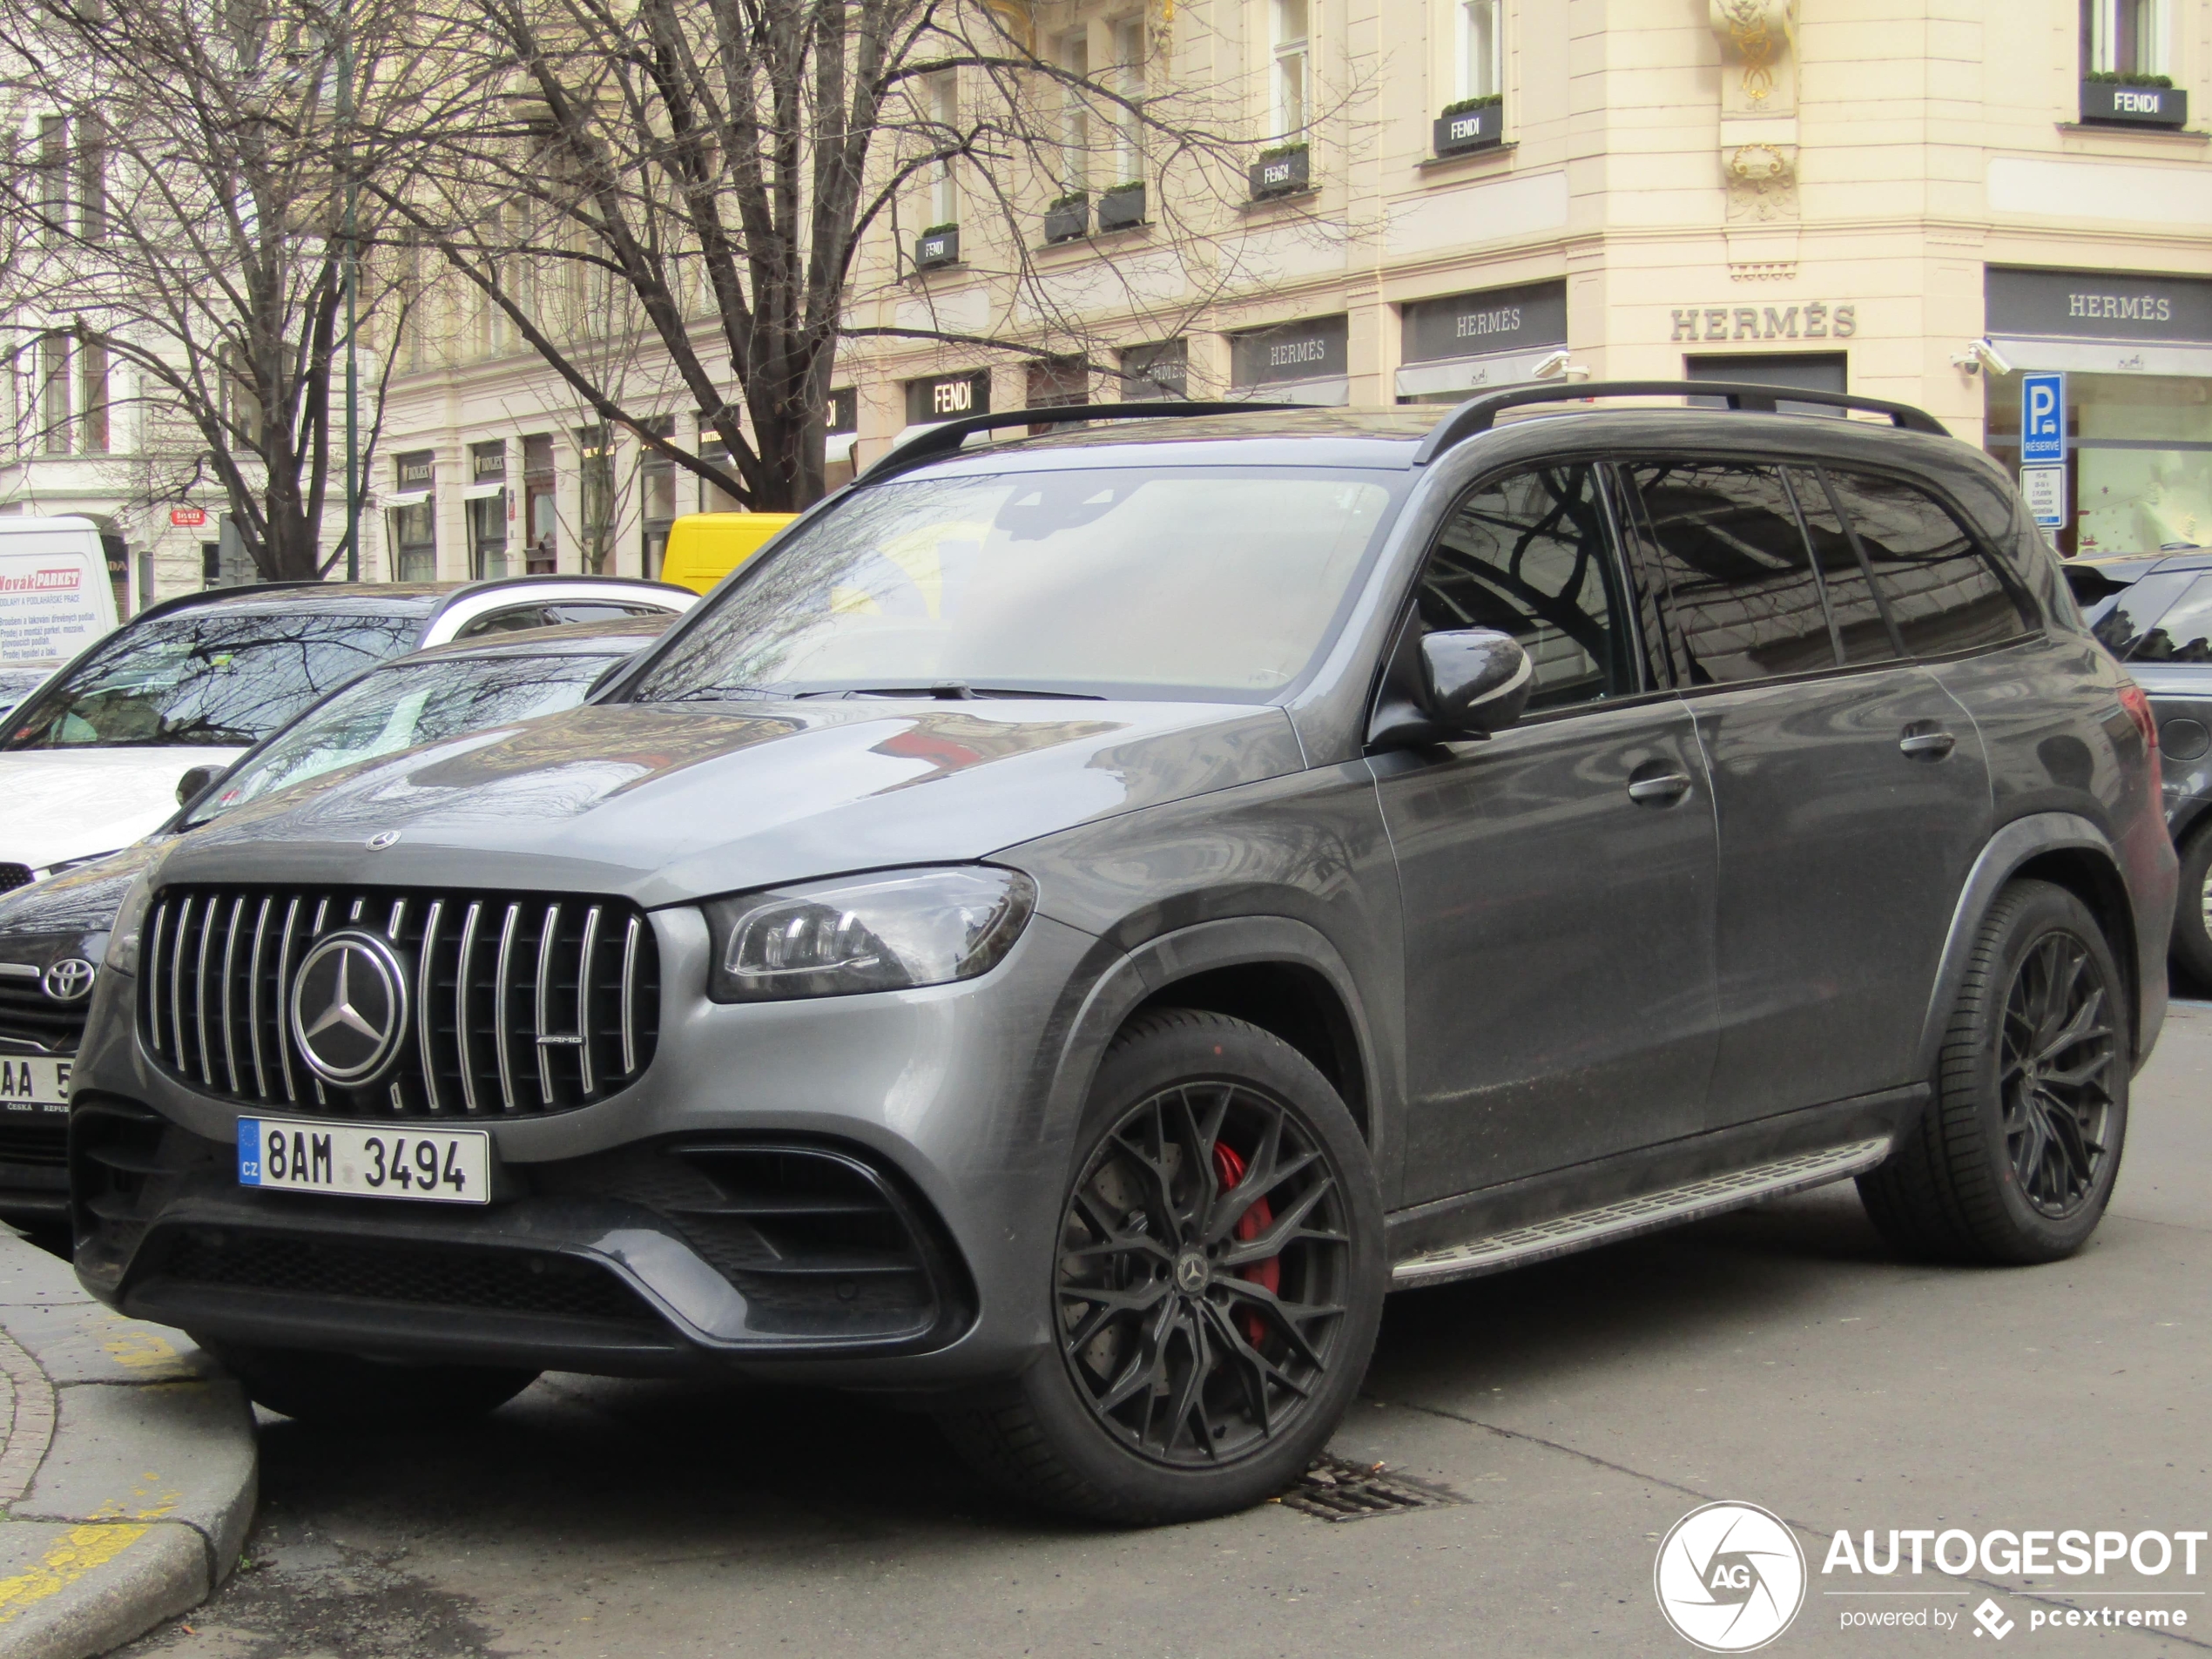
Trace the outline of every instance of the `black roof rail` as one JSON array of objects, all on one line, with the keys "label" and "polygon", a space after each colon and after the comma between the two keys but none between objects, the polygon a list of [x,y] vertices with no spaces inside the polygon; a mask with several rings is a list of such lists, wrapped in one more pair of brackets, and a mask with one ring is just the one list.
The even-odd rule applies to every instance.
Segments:
[{"label": "black roof rail", "polygon": [[959,451],[970,434],[1012,427],[1136,419],[1149,419],[1260,412],[1309,408],[1312,406],[1262,401],[1161,401],[1070,405],[998,412],[960,417],[934,425],[895,446],[860,475],[855,484],[874,483],[923,463]]},{"label": "black roof rail", "polygon": [[1480,395],[1457,406],[1429,435],[1413,456],[1413,465],[1426,465],[1447,448],[1493,428],[1498,414],[1515,408],[1553,402],[1581,401],[1599,397],[1675,395],[1721,398],[1731,410],[1774,414],[1782,401],[1885,415],[1897,428],[1946,437],[1947,430],[1930,415],[1912,406],[1852,395],[1743,382],[1655,380],[1551,383],[1513,388]]}]

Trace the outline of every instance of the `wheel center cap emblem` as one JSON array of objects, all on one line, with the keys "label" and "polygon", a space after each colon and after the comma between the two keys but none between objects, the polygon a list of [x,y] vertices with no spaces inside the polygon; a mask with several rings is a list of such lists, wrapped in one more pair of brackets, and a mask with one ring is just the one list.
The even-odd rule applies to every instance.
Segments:
[{"label": "wheel center cap emblem", "polygon": [[1204,1290],[1210,1277],[1208,1263],[1204,1254],[1197,1250],[1187,1250],[1178,1255],[1175,1268],[1175,1277],[1177,1286],[1186,1295],[1196,1296]]},{"label": "wheel center cap emblem", "polygon": [[399,1051],[408,1026],[408,989],[405,967],[385,940],[363,931],[343,930],[322,937],[304,956],[293,979],[289,1001],[291,1035],[306,1063],[324,1080],[345,1086],[366,1086],[376,1082]]}]

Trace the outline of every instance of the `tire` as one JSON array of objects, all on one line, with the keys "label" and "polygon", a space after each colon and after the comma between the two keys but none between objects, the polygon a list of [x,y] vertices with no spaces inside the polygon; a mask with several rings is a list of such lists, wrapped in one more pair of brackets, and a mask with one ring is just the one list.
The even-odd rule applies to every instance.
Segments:
[{"label": "tire", "polygon": [[310,1426],[359,1430],[435,1427],[474,1420],[498,1408],[529,1386],[540,1373],[531,1370],[479,1366],[407,1364],[317,1351],[245,1345],[195,1338],[234,1375],[254,1403]]},{"label": "tire", "polygon": [[2179,890],[2169,954],[2188,973],[2200,990],[2212,988],[2212,930],[2208,930],[2208,907],[2212,907],[2212,822],[2207,822],[2192,833],[2181,849]]},{"label": "tire", "polygon": [[1070,1160],[1058,1246],[1046,1263],[1055,1344],[1017,1379],[939,1413],[953,1445],[987,1479],[1026,1501],[1063,1514],[1124,1525],[1182,1521],[1232,1513],[1284,1490],[1308,1468],[1354,1397],[1373,1345],[1387,1278],[1380,1201],[1364,1140],[1341,1100],[1320,1074],[1287,1043],[1244,1022],[1204,1011],[1171,1010],[1139,1016],[1115,1039],[1104,1056]]},{"label": "tire", "polygon": [[2094,917],[2072,893],[2041,880],[2018,880],[2002,890],[1984,919],[1944,1041],[1932,1099],[1884,1163],[1858,1181],[1868,1216],[1892,1246],[1911,1257],[1967,1263],[2026,1264],[2054,1261],[2075,1252],[2094,1231],[2108,1201],[2124,1148],[2132,1049],[2126,983]]}]

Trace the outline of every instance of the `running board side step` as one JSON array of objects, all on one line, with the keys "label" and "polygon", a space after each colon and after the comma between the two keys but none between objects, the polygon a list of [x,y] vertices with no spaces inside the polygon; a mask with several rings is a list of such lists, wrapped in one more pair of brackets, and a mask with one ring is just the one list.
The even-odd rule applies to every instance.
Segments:
[{"label": "running board side step", "polygon": [[1445,1247],[1400,1261],[1393,1267],[1393,1289],[1432,1285],[1527,1264],[1863,1174],[1882,1162],[1892,1147],[1890,1136],[1879,1136],[1777,1160]]}]

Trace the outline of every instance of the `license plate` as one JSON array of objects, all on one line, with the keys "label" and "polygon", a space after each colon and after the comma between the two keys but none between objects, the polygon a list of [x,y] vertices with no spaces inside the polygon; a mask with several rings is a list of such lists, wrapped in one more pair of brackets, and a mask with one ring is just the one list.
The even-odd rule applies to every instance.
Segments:
[{"label": "license plate", "polygon": [[41,1108],[65,1109],[72,1062],[69,1060],[15,1055],[0,1055],[0,1106],[17,1112]]},{"label": "license plate", "polygon": [[307,1121],[248,1117],[238,1120],[238,1177],[240,1184],[266,1188],[421,1201],[480,1204],[489,1202],[489,1134],[482,1130],[395,1130]]}]

